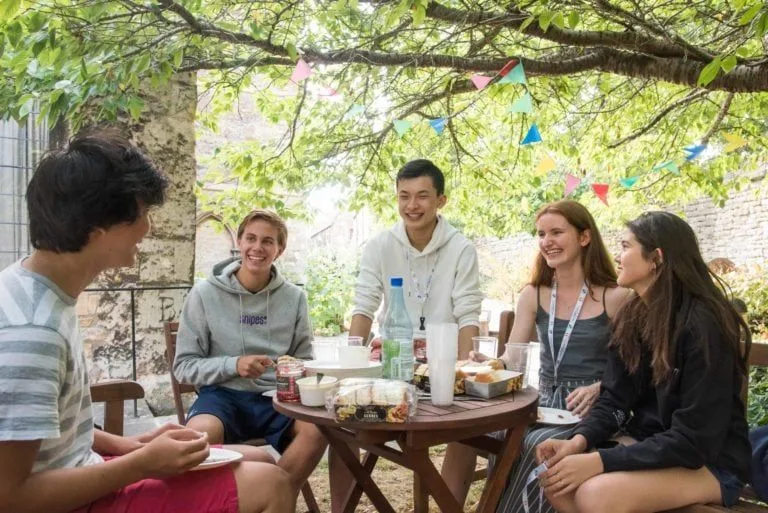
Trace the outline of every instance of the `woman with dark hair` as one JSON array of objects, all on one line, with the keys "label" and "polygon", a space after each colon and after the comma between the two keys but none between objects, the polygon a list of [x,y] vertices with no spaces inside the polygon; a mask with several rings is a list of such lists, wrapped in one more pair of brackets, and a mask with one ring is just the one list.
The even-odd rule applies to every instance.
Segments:
[{"label": "woman with dark hair", "polygon": [[[549,500],[559,512],[657,512],[698,503],[720,503],[729,507],[736,502],[749,474],[750,449],[741,392],[746,374],[746,359],[751,343],[749,329],[726,297],[721,281],[709,271],[702,258],[694,232],[684,220],[667,212],[649,212],[628,223],[618,258],[618,284],[636,292],[618,313],[613,325],[610,356],[600,396],[590,414],[576,427],[570,440],[548,440],[537,447],[537,458],[549,468],[542,476],[542,484]],[[616,432],[630,443],[609,446]],[[743,340],[746,355],[740,350]]]},{"label": "woman with dark hair", "polygon": [[[537,214],[535,220],[539,247],[530,282],[520,292],[514,323],[508,342],[524,343],[537,339],[542,343],[539,383],[539,406],[570,410],[581,417],[587,413],[599,394],[601,377],[606,366],[610,331],[610,319],[627,296],[628,291],[617,287],[615,270],[592,215],[583,205],[570,199],[545,205]],[[551,511],[551,507],[543,502],[538,486],[526,486],[526,477],[536,465],[535,447],[547,438],[569,436],[571,426],[539,426],[526,433],[521,457],[511,471],[509,483],[499,503],[498,512],[515,512],[524,510],[523,494],[527,495],[531,511]],[[442,471],[457,496],[462,502],[474,469],[474,452],[450,446],[446,458],[446,468],[455,472]],[[488,358],[481,354],[472,354],[477,362]],[[506,353],[501,358],[502,363],[508,360]]]}]

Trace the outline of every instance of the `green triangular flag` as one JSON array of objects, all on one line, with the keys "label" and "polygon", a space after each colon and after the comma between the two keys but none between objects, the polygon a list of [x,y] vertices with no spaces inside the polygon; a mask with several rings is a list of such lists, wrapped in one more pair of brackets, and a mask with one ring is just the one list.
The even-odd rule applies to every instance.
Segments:
[{"label": "green triangular flag", "polygon": [[515,113],[531,113],[533,110],[532,96],[527,92],[519,98],[509,107],[508,112]]},{"label": "green triangular flag", "polygon": [[641,176],[631,176],[633,177],[629,177],[620,179],[620,183],[623,187],[627,188],[631,188],[632,187],[636,184],[640,177]]},{"label": "green triangular flag", "polygon": [[505,76],[497,83],[503,84],[506,83],[512,83],[527,84],[525,73],[523,67],[522,62],[520,62]]},{"label": "green triangular flag", "polygon": [[398,120],[393,120],[394,129],[401,137],[407,133],[412,127],[412,123],[406,120]]}]

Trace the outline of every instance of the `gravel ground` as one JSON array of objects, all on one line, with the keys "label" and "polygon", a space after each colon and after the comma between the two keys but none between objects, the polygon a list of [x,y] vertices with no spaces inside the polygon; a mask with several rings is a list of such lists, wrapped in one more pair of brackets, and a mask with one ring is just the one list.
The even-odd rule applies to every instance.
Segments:
[{"label": "gravel ground", "polygon": [[[413,502],[412,493],[413,479],[410,471],[380,457],[372,474],[374,480],[397,513],[409,513],[413,511]],[[320,508],[324,512],[330,512],[330,503],[327,460],[325,458],[316,469],[310,479],[314,494]],[[479,481],[472,484],[466,504],[466,511],[473,511],[480,497],[484,481]],[[431,459],[439,470],[444,456],[445,446],[439,446],[431,450]],[[359,513],[375,513],[375,509],[364,494],[356,510]],[[308,511],[300,496],[298,503],[297,512],[303,512]],[[441,511],[431,499],[430,504],[430,513],[438,513]],[[478,458],[478,468],[484,468],[487,462],[483,458]]]}]

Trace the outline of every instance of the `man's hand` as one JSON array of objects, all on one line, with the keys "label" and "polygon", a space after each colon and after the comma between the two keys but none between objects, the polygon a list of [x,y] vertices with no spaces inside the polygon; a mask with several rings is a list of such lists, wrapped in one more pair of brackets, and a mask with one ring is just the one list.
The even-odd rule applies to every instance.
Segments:
[{"label": "man's hand", "polygon": [[489,359],[489,357],[480,352],[470,351],[469,355],[469,359],[475,362],[484,362]]},{"label": "man's hand", "polygon": [[541,485],[548,495],[559,496],[574,492],[582,484],[587,480],[603,472],[604,470],[602,460],[598,452],[593,452],[586,454],[576,454],[566,456],[541,476]]},{"label": "man's hand", "polygon": [[600,394],[600,381],[591,385],[576,388],[573,392],[570,393],[566,399],[566,408],[581,417],[585,416],[598,399]]},{"label": "man's hand", "polygon": [[144,446],[138,451],[140,470],[145,478],[162,479],[180,474],[198,465],[208,457],[209,453],[208,434],[184,428],[166,431]]},{"label": "man's hand", "polygon": [[143,434],[130,437],[126,437],[129,439],[139,443],[140,446],[146,444],[150,442],[159,436],[168,431],[176,430],[180,429],[184,429],[184,426],[171,422],[169,422]]},{"label": "man's hand", "polygon": [[274,367],[274,363],[267,355],[246,355],[239,357],[236,364],[236,368],[239,375],[244,378],[258,378],[265,372],[268,367]]}]

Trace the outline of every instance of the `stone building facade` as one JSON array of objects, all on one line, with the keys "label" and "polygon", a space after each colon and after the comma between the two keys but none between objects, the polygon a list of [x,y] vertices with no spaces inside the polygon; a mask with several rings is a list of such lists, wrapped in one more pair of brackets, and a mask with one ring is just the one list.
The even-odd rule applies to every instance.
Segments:
[{"label": "stone building facade", "polygon": [[145,390],[147,403],[154,412],[167,412],[173,409],[163,331],[163,321],[177,319],[184,297],[193,280],[196,218],[194,189],[195,179],[195,120],[197,93],[195,75],[187,74],[176,76],[164,90],[146,90],[144,97],[146,106],[140,121],[121,126],[170,178],[170,184],[166,204],[151,213],[152,229],[140,246],[135,267],[102,274],[89,288],[99,290],[82,294],[77,304],[92,382],[117,378],[132,378],[134,374]]}]

